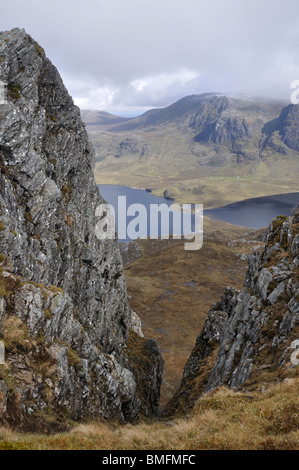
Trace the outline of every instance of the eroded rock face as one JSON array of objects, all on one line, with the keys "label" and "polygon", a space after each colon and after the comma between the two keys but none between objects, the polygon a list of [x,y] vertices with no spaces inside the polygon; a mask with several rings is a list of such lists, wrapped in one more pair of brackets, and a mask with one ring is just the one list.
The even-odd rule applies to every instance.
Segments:
[{"label": "eroded rock face", "polygon": [[296,223],[298,220],[299,222],[299,202],[292,210],[291,216],[292,214],[295,218]]},{"label": "eroded rock face", "polygon": [[291,362],[292,344],[299,336],[299,252],[298,248],[299,222],[296,217],[279,217],[271,222],[268,233],[267,244],[263,253],[253,252],[249,259],[248,270],[244,288],[239,292],[232,288],[227,288],[220,302],[216,303],[210,310],[204,327],[197,339],[195,347],[185,368],[181,384],[166,409],[166,414],[188,409],[194,405],[201,395],[223,385],[238,389],[242,387],[259,389],[268,382],[279,381],[298,373],[298,366]]},{"label": "eroded rock face", "polygon": [[[14,377],[13,389],[19,400],[15,415],[32,415],[38,411],[58,406],[67,409],[72,417],[78,419],[83,416],[124,417],[131,420],[138,415],[140,404],[136,382],[128,361],[127,340],[130,329],[140,334],[140,323],[128,306],[122,261],[116,241],[99,241],[95,235],[95,226],[98,220],[95,216],[96,207],[104,202],[99,193],[93,175],[93,149],[90,144],[78,109],[73,103],[56,69],[46,57],[42,48],[23,30],[16,29],[9,32],[0,33],[0,80],[6,84],[7,102],[0,107],[0,252],[2,309],[0,313],[0,325],[8,356],[7,363],[2,372],[4,383],[8,373]],[[23,333],[20,341],[5,339],[5,333],[11,338],[9,316],[12,312]],[[36,372],[36,351],[39,347],[50,372],[48,376]],[[16,374],[16,367],[28,372],[27,382]],[[160,395],[158,388],[153,393]]]}]

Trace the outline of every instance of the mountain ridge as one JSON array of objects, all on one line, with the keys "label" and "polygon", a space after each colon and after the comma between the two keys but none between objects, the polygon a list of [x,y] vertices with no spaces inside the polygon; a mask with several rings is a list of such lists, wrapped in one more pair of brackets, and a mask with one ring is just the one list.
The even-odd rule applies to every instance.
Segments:
[{"label": "mountain ridge", "polygon": [[221,206],[221,202],[228,203],[247,198],[270,195],[279,192],[284,193],[296,190],[296,180],[295,175],[298,170],[299,152],[297,129],[299,124],[298,105],[283,106],[285,103],[271,100],[230,96],[212,93],[185,97],[165,108],[151,110],[136,118],[131,119],[123,123],[96,130],[96,126],[86,126],[96,150],[96,160],[95,175],[99,183],[123,184],[127,179],[127,185],[152,188],[155,194],[162,195],[166,189],[179,202],[198,202],[198,195],[200,191],[201,202],[210,207]]},{"label": "mountain ridge", "polygon": [[[154,108],[147,111],[140,116],[133,118],[123,118],[113,115],[109,115],[115,118],[131,120],[124,125],[114,125],[112,130],[109,125],[110,132],[115,132],[129,130],[145,127],[151,125],[157,125],[167,123],[167,119],[180,119],[184,114],[188,114],[191,112],[198,112],[203,102],[215,99],[222,99],[226,100],[228,105],[228,101],[244,102],[244,106],[250,107],[250,103],[260,103],[260,109],[266,110],[270,105],[274,106],[276,110],[281,109],[286,105],[282,102],[274,100],[269,100],[241,95],[235,95],[210,92],[196,95],[189,95],[184,97],[164,108]],[[83,114],[86,115],[87,110],[83,110]],[[98,113],[106,114],[106,112],[98,111]]]}]

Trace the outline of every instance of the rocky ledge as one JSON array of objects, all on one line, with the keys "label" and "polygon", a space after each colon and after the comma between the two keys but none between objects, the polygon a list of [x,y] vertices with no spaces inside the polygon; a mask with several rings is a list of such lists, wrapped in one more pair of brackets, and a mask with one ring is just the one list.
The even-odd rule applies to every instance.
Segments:
[{"label": "rocky ledge", "polygon": [[23,29],[0,33],[0,80],[6,85],[6,102],[0,105],[0,339],[5,347],[5,364],[0,366],[0,422],[8,422],[24,428],[65,427],[68,419],[99,417],[133,420],[141,413],[148,415],[157,413],[163,369],[163,363],[158,347],[152,340],[146,341],[142,336],[139,318],[129,308],[121,258],[117,242],[108,240],[99,241],[95,236],[96,208],[103,200],[98,191],[93,174],[94,151],[90,144],[78,109],[69,95],[56,69],[47,58],[44,51]]}]

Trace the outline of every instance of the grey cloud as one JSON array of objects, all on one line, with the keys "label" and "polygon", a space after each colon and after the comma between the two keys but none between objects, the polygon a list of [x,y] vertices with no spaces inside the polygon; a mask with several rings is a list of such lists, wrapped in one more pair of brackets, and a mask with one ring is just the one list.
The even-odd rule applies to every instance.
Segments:
[{"label": "grey cloud", "polygon": [[[111,0],[60,1],[56,0],[15,0],[1,5],[1,29],[6,30],[17,26],[25,28],[45,49],[49,57],[59,69],[71,93],[80,105],[92,108],[102,106],[107,110],[164,106],[188,94],[212,91],[247,93],[289,99],[291,81],[299,78],[299,59],[298,54],[299,32],[299,0],[253,0],[249,2],[234,0]],[[148,85],[138,90],[134,84],[147,81]],[[190,80],[178,78],[182,71],[190,75]]]}]

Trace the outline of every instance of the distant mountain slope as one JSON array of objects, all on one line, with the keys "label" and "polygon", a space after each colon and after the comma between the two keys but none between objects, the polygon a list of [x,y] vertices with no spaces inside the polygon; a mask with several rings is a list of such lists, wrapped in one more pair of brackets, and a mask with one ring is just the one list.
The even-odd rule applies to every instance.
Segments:
[{"label": "distant mountain slope", "polygon": [[83,110],[81,112],[82,118],[87,126],[96,126],[105,128],[126,122],[131,119],[118,116],[103,111]]},{"label": "distant mountain slope", "polygon": [[289,153],[289,150],[294,150],[299,153],[299,105],[289,105],[283,109],[279,117],[266,124],[262,130],[264,141],[263,148],[269,148],[277,152],[281,152],[283,154]]},{"label": "distant mountain slope", "polygon": [[251,97],[226,95],[214,93],[205,94],[188,96],[165,108],[150,110],[139,117],[118,122],[115,117],[103,120],[100,128],[87,123],[87,129],[96,148],[96,176],[101,173],[101,182],[146,187],[152,187],[156,193],[167,188],[174,197],[187,196],[203,194],[204,201],[211,205],[222,205],[222,198],[227,202],[233,202],[236,198],[226,199],[232,188],[237,186],[223,181],[216,185],[220,192],[216,199],[214,195],[215,181],[209,181],[205,178],[240,178],[244,183],[237,192],[240,199],[296,190],[295,174],[298,174],[299,162],[299,107],[294,105],[285,107],[282,102],[267,100]]},{"label": "distant mountain slope", "polygon": [[[167,162],[173,165],[178,152],[197,156],[199,166],[223,166],[223,160],[234,160],[238,163],[243,159],[248,158],[254,160],[258,159],[260,137],[263,127],[280,113],[283,104],[230,97],[211,93],[201,95],[188,96],[165,108],[151,110],[136,118],[132,119],[117,118],[107,113],[97,113],[97,119],[102,128],[114,134],[109,140],[108,148],[104,145],[98,147],[98,155],[100,159],[110,156],[118,157],[129,157],[133,153],[145,158],[157,156],[152,140],[153,134],[157,141],[162,132],[163,138],[171,132],[173,147],[165,149],[165,154],[173,160]],[[186,136],[185,143],[177,149],[177,140],[183,136]],[[101,135],[93,136],[97,144],[101,143]],[[98,121],[88,123],[88,129],[92,131],[91,127]],[[209,156],[202,146],[209,146]],[[128,141],[132,142],[130,146],[123,144]],[[120,135],[118,140],[115,135]],[[231,152],[231,157],[226,153]]]}]

